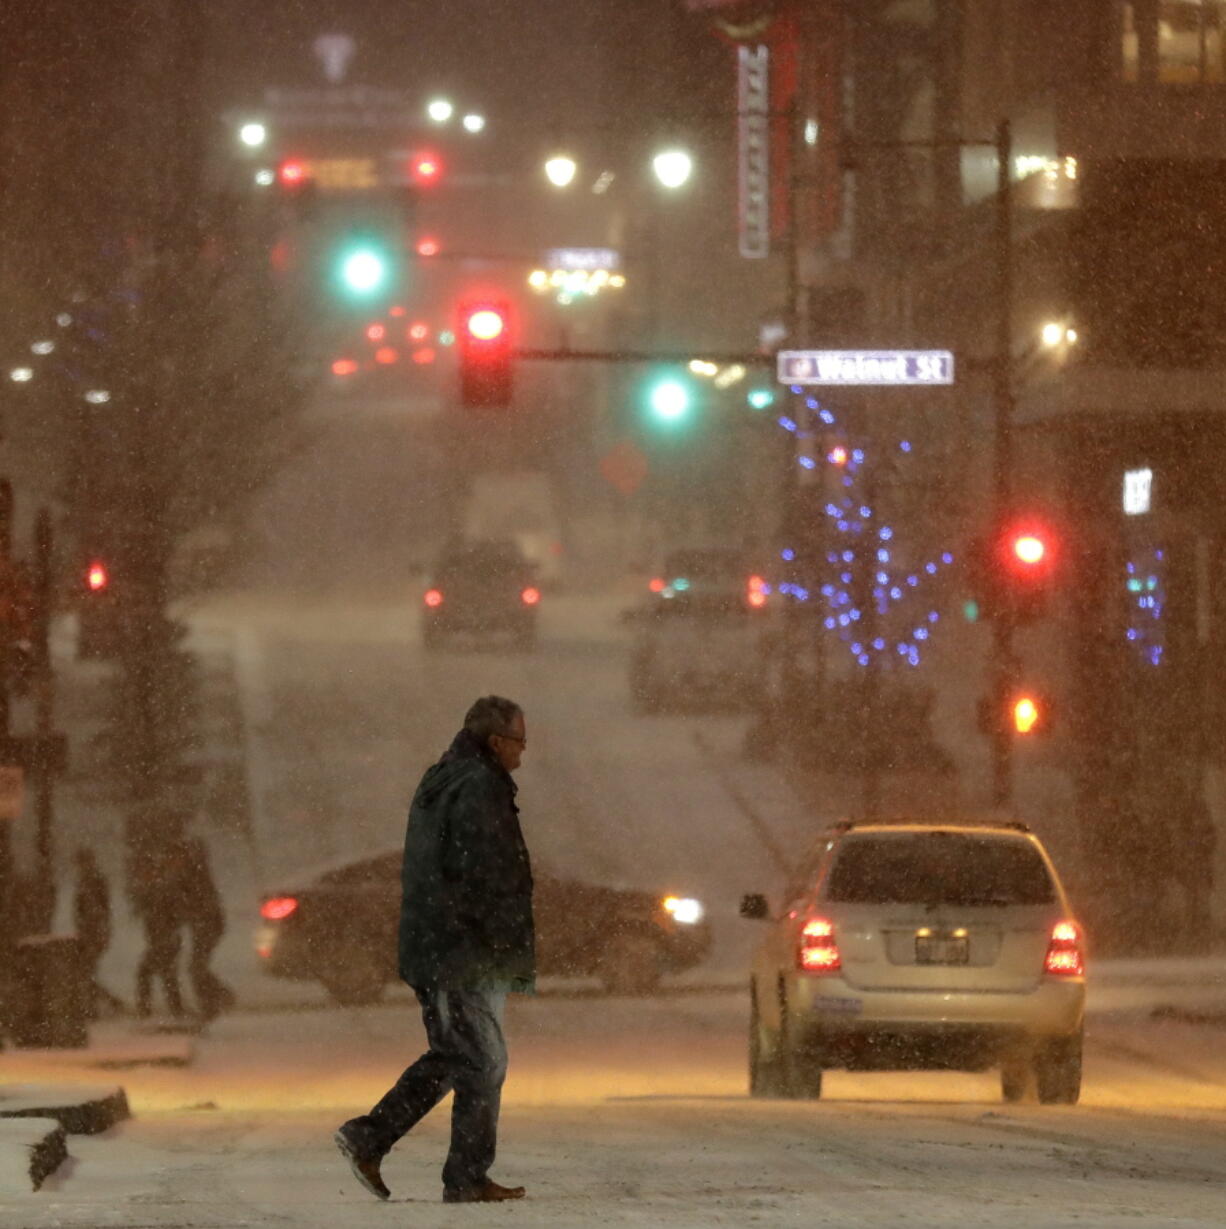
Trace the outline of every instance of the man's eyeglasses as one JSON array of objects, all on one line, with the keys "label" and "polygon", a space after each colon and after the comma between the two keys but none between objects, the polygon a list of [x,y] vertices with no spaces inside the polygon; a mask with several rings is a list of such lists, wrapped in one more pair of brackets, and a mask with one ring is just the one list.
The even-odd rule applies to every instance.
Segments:
[{"label": "man's eyeglasses", "polygon": [[526,746],[526,736],[517,736],[513,734],[505,733],[500,733],[495,736],[508,740],[516,742],[522,746]]}]

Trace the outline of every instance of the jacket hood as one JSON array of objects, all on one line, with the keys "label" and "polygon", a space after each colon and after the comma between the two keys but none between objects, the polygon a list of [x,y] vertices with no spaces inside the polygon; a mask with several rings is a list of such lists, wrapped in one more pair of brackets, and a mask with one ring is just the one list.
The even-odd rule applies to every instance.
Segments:
[{"label": "jacket hood", "polygon": [[512,778],[502,767],[490,749],[468,730],[461,729],[454,738],[449,748],[439,760],[426,771],[419,786],[418,797],[422,804],[429,805],[432,801],[480,764],[493,770],[510,783],[513,795],[517,789]]}]

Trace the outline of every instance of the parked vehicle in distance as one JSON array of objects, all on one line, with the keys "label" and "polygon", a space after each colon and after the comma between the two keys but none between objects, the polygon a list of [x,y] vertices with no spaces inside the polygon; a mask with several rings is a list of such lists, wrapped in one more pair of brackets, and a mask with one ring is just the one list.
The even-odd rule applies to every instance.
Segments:
[{"label": "parked vehicle in distance", "polygon": [[[402,850],[397,849],[345,863],[263,895],[254,946],[263,971],[270,976],[320,982],[336,1002],[349,1005],[377,1001],[388,983],[397,981],[397,939],[401,892]],[[701,903],[691,898],[601,886],[536,870],[534,893],[538,970],[542,976],[596,977],[609,994],[646,994],[655,990],[664,976],[699,965],[709,952],[711,936]]]},{"label": "parked vehicle in distance", "polygon": [[423,646],[430,652],[461,636],[475,641],[508,640],[514,647],[527,651],[535,647],[541,594],[533,567],[511,540],[494,539],[456,540],[443,548],[432,570],[423,598],[421,631]]},{"label": "parked vehicle in distance", "polygon": [[767,932],[754,958],[750,980],[749,1081],[751,1095],[819,1097],[825,1068],[986,1070],[999,1066],[1003,1099],[1016,1102],[1033,1090],[1041,1103],[1075,1104],[1080,1093],[1085,985],[1085,941],[1051,860],[1039,840],[1021,824],[972,824],[915,819],[897,822],[841,823],[820,837],[800,862],[775,912],[759,894],[744,897],[741,915],[768,922]]}]

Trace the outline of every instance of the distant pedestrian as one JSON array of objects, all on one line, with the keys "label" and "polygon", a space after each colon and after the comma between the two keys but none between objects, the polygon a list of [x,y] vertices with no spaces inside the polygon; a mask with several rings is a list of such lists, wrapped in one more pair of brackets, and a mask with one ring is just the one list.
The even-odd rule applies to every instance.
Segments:
[{"label": "distant pedestrian", "polygon": [[442,1173],[444,1202],[492,1202],[523,1198],[524,1187],[503,1187],[487,1176],[495,1157],[501,1090],[508,1064],[502,1017],[508,991],[531,992],[535,977],[532,873],[518,817],[512,772],[519,767],[527,739],[523,712],[517,704],[495,695],[476,700],[446,754],[425,773],[412,801],[405,840],[399,944],[401,977],[413,988],[420,1003],[429,1049],[402,1074],[397,1084],[366,1114],[343,1123],[333,1138],[362,1186],[383,1200],[391,1194],[380,1176],[380,1162],[393,1145],[452,1090],[451,1146]]},{"label": "distant pedestrian", "polygon": [[123,1002],[98,981],[98,964],[111,942],[112,920],[110,888],[91,848],[83,846],[75,851],[76,877],[73,896],[74,931],[77,937],[82,976],[86,983],[86,993],[90,1018],[97,1018],[104,1006],[114,1012],[122,1010]]},{"label": "distant pedestrian", "polygon": [[154,980],[160,980],[167,1010],[173,1017],[182,1017],[185,1013],[179,982],[178,961],[182,944],[183,908],[180,896],[185,860],[182,837],[171,835],[138,851],[133,860],[130,893],[134,911],[141,920],[145,935],[145,946],[136,971],[135,1011],[139,1017],[152,1015]]},{"label": "distant pedestrian", "polygon": [[191,948],[188,969],[198,1013],[208,1021],[233,1005],[235,994],[211,969],[210,964],[213,953],[225,933],[225,914],[220,894],[213,876],[205,843],[198,836],[186,839],[182,886],[183,913],[191,938]]}]

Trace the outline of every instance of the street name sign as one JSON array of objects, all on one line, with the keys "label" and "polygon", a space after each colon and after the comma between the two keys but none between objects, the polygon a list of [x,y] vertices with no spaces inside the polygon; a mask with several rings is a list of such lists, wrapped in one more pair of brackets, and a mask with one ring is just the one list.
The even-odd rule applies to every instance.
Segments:
[{"label": "street name sign", "polygon": [[780,383],[794,385],[870,386],[931,386],[954,384],[954,355],[948,351],[918,351],[800,350],[779,352],[777,356],[777,378]]}]

